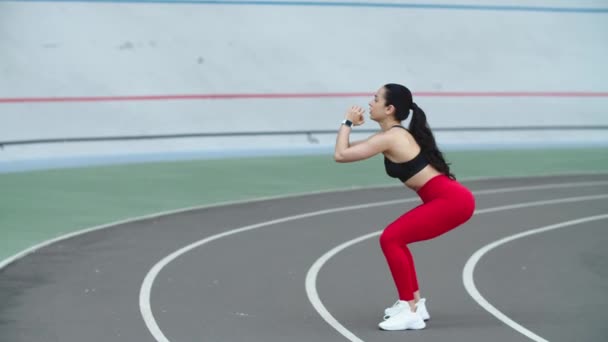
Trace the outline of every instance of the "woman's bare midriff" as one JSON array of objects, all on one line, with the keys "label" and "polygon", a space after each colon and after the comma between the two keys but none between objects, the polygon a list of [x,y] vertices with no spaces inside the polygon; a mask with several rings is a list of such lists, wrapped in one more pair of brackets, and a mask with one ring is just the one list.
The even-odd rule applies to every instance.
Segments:
[{"label": "woman's bare midriff", "polygon": [[421,188],[431,179],[438,175],[442,174],[431,165],[427,165],[427,166],[403,183],[405,186],[415,191],[417,191]]}]

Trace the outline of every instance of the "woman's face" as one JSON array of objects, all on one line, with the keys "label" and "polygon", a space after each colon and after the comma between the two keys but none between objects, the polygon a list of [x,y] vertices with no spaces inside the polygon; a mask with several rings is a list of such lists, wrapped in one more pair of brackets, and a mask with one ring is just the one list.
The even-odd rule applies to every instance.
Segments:
[{"label": "woman's face", "polygon": [[376,92],[373,99],[369,103],[369,107],[370,119],[376,121],[382,120],[383,118],[387,116],[387,111],[386,113],[387,108],[385,105],[385,98],[384,96],[386,89],[383,87]]}]

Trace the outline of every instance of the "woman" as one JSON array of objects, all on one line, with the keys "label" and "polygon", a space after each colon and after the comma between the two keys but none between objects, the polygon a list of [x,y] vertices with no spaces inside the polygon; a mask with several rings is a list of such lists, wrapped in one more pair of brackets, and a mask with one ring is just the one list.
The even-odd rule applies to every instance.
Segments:
[{"label": "woman", "polygon": [[[416,242],[431,239],[441,235],[468,221],[474,213],[475,199],[469,190],[456,181],[437,146],[433,135],[428,125],[424,111],[414,103],[410,90],[403,85],[387,84],[378,90],[373,99],[369,104],[370,118],[379,124],[381,131],[362,141],[349,143],[349,136],[352,126],[364,124],[364,109],[355,105],[348,110],[337,135],[334,158],[338,162],[352,162],[366,159],[380,153],[384,154],[384,163],[386,172],[390,177],[397,178],[407,187],[417,192],[423,203],[400,217],[386,227],[380,237],[380,244],[396,286],[399,300],[391,307],[385,310],[384,320],[378,326],[384,330],[424,329],[426,325],[424,321],[430,318],[425,303],[425,299],[421,297],[417,281],[413,258],[407,245]],[[411,110],[412,116],[408,130],[400,123],[408,118]]]}]

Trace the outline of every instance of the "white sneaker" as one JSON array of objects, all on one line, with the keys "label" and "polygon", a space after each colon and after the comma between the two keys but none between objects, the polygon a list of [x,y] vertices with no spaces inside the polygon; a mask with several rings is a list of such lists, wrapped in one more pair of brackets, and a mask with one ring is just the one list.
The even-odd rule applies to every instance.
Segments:
[{"label": "white sneaker", "polygon": [[398,300],[390,307],[385,309],[384,311],[384,315],[383,319],[386,320],[402,311],[403,309],[408,308],[409,311],[409,305],[407,301]]},{"label": "white sneaker", "polygon": [[421,317],[424,321],[426,321],[430,319],[430,316],[427,309],[425,304],[426,300],[425,298],[421,298],[416,305],[416,311]]},{"label": "white sneaker", "polygon": [[427,326],[424,321],[417,312],[413,312],[409,309],[405,309],[387,319],[380,323],[379,322],[379,327],[383,330],[387,330],[391,331],[398,330],[418,330],[423,329]]},{"label": "white sneaker", "polygon": [[[409,309],[409,305],[407,301],[398,300],[393,306],[385,309],[384,314],[384,320],[386,320],[402,311],[405,308]],[[416,311],[421,317],[425,321],[431,319],[427,309],[425,304],[426,300],[425,298],[421,298],[416,305]]]}]

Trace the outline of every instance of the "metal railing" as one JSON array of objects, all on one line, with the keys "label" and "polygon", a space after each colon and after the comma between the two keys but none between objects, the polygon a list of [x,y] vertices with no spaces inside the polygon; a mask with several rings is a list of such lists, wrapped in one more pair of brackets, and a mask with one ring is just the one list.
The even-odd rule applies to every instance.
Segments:
[{"label": "metal railing", "polygon": [[[140,140],[174,139],[197,138],[230,137],[265,136],[288,136],[303,135],[307,137],[309,141],[314,142],[314,135],[319,135],[336,134],[337,130],[306,130],[284,131],[265,131],[243,132],[208,132],[165,134],[135,135],[97,136],[68,137],[60,138],[29,139],[0,141],[0,148],[17,145],[50,144],[84,142],[98,142],[117,141]],[[571,131],[608,130],[608,125],[561,125],[559,126],[486,126],[456,127],[444,127],[432,128],[434,132],[476,132],[499,131]],[[355,133],[366,133],[370,134],[378,132],[378,130],[366,129],[357,129]]]}]

